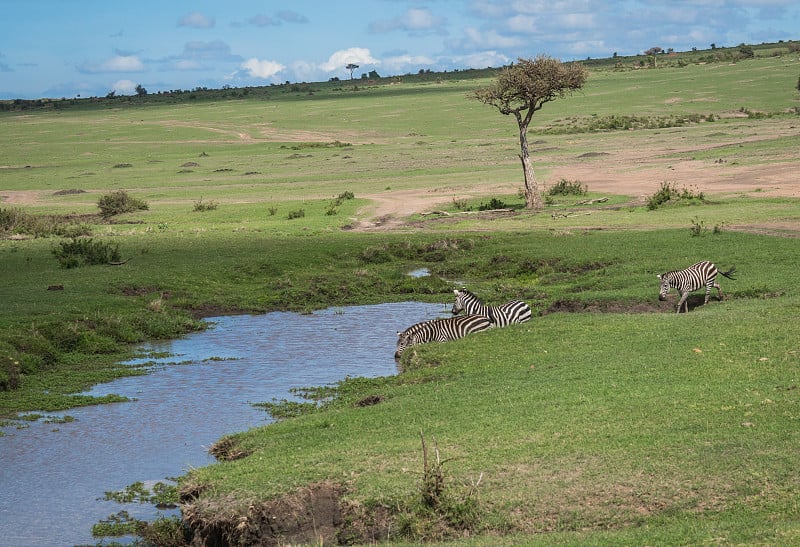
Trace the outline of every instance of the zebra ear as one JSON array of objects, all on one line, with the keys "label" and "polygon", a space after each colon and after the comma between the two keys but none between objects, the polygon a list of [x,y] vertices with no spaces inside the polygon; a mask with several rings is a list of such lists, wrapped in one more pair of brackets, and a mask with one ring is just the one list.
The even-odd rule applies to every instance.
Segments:
[{"label": "zebra ear", "polygon": [[455,295],[458,295],[460,291],[456,289],[453,290],[453,291]]},{"label": "zebra ear", "polygon": [[663,277],[659,274],[657,274],[657,277],[660,281],[662,278]]},{"label": "zebra ear", "polygon": [[397,335],[399,338],[402,334],[402,332],[401,331],[397,331]]}]

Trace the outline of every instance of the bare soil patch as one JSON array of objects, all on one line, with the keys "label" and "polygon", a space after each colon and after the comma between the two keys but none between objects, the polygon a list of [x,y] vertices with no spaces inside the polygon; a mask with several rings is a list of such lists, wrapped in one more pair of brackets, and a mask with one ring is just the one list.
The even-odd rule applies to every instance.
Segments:
[{"label": "bare soil patch", "polygon": [[[547,180],[554,181],[562,179],[582,181],[593,192],[632,196],[635,202],[640,203],[658,190],[662,182],[675,181],[677,188],[688,187],[708,195],[751,193],[758,196],[787,197],[800,197],[800,178],[797,174],[799,167],[798,163],[781,163],[753,166],[729,166],[720,164],[709,166],[707,162],[690,159],[678,160],[654,157],[644,151],[634,157],[628,154],[608,155],[606,159],[583,163],[579,161],[553,169]],[[471,198],[501,193],[514,193],[522,187],[522,172],[518,182],[506,182],[490,185],[455,187],[439,192],[427,189],[391,191],[359,196],[371,200],[371,205],[360,210],[352,229],[362,231],[398,229],[406,225],[404,218],[449,205],[456,199]],[[797,223],[778,221],[757,226],[734,225],[727,228],[762,233],[794,232],[800,234],[800,227]]]}]

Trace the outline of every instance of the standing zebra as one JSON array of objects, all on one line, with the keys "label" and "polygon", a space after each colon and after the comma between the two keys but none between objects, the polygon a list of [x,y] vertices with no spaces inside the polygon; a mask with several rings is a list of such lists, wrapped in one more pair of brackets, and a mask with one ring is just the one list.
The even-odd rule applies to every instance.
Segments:
[{"label": "standing zebra", "polygon": [[683,270],[667,272],[657,276],[661,282],[661,287],[658,300],[665,300],[670,288],[674,288],[682,294],[677,306],[677,313],[679,313],[683,305],[688,313],[688,305],[686,301],[689,293],[705,286],[706,290],[704,304],[708,304],[711,288],[717,288],[719,300],[723,300],[724,296],[720,286],[715,280],[718,273],[730,279],[735,279],[732,274],[737,270],[734,266],[727,272],[720,272],[715,265],[708,261],[701,261]]},{"label": "standing zebra", "polygon": [[520,323],[530,320],[532,313],[530,307],[526,303],[519,300],[513,300],[501,305],[495,306],[484,305],[476,295],[465,288],[454,290],[456,300],[452,309],[453,316],[464,310],[466,313],[483,315],[489,318],[493,325],[502,327],[514,323]]},{"label": "standing zebra", "polygon": [[402,332],[398,332],[398,339],[394,358],[399,358],[406,347],[427,342],[444,342],[461,338],[469,334],[484,331],[491,327],[490,320],[486,316],[472,314],[454,317],[429,320],[412,325]]}]

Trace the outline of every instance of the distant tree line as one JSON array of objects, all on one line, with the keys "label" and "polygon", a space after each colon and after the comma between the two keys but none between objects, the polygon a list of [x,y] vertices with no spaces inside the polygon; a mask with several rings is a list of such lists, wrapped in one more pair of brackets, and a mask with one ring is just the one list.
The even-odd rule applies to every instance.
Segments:
[{"label": "distant tree line", "polygon": [[[325,89],[342,89],[339,78],[333,77],[328,82],[306,83],[286,83],[234,88],[227,84],[218,89],[199,86],[189,90],[175,89],[150,93],[141,85],[137,86],[135,95],[119,95],[112,91],[105,97],[84,97],[0,100],[0,111],[21,111],[35,109],[82,108],[107,105],[179,102],[185,100],[208,100],[241,99],[247,97],[266,99],[273,93],[312,93]],[[730,48],[724,48],[712,43],[710,50],[698,50],[693,47],[691,51],[676,53],[670,47],[665,50],[659,47],[659,66],[685,66],[692,63],[733,62],[756,56],[777,56],[800,53],[800,41],[781,41],[775,43],[752,46],[744,44]],[[434,72],[429,69],[421,69],[416,73],[382,77],[374,70],[361,75],[362,79],[390,81],[442,81],[454,79],[485,78],[494,77],[501,68],[488,67],[480,69],[458,69]],[[613,57],[588,59],[582,63],[588,68],[612,68],[618,70],[645,67],[649,58],[643,55],[621,56],[615,52]]]}]

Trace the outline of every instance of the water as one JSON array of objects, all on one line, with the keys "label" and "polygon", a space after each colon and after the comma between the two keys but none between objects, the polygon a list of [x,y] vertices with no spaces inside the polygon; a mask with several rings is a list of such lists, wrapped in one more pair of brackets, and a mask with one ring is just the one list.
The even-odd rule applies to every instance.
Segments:
[{"label": "water", "polygon": [[139,480],[149,485],[214,462],[206,450],[223,435],[270,423],[270,416],[250,403],[292,398],[290,388],[332,384],[348,376],[375,377],[397,373],[393,356],[398,332],[417,322],[448,313],[443,305],[411,302],[329,309],[306,315],[281,312],[255,316],[246,315],[211,318],[211,329],[177,340],[147,344],[142,351],[170,353],[149,375],[125,378],[94,387],[89,393],[96,395],[116,393],[136,400],[131,402],[72,409],[57,416],[73,416],[76,421],[64,423],[33,422],[26,428],[6,427],[0,441],[0,546],[66,546],[98,543],[91,535],[91,526],[124,509],[134,518],[147,520],[178,513],[159,511],[147,504],[121,504],[103,499],[105,491],[119,491]]}]

